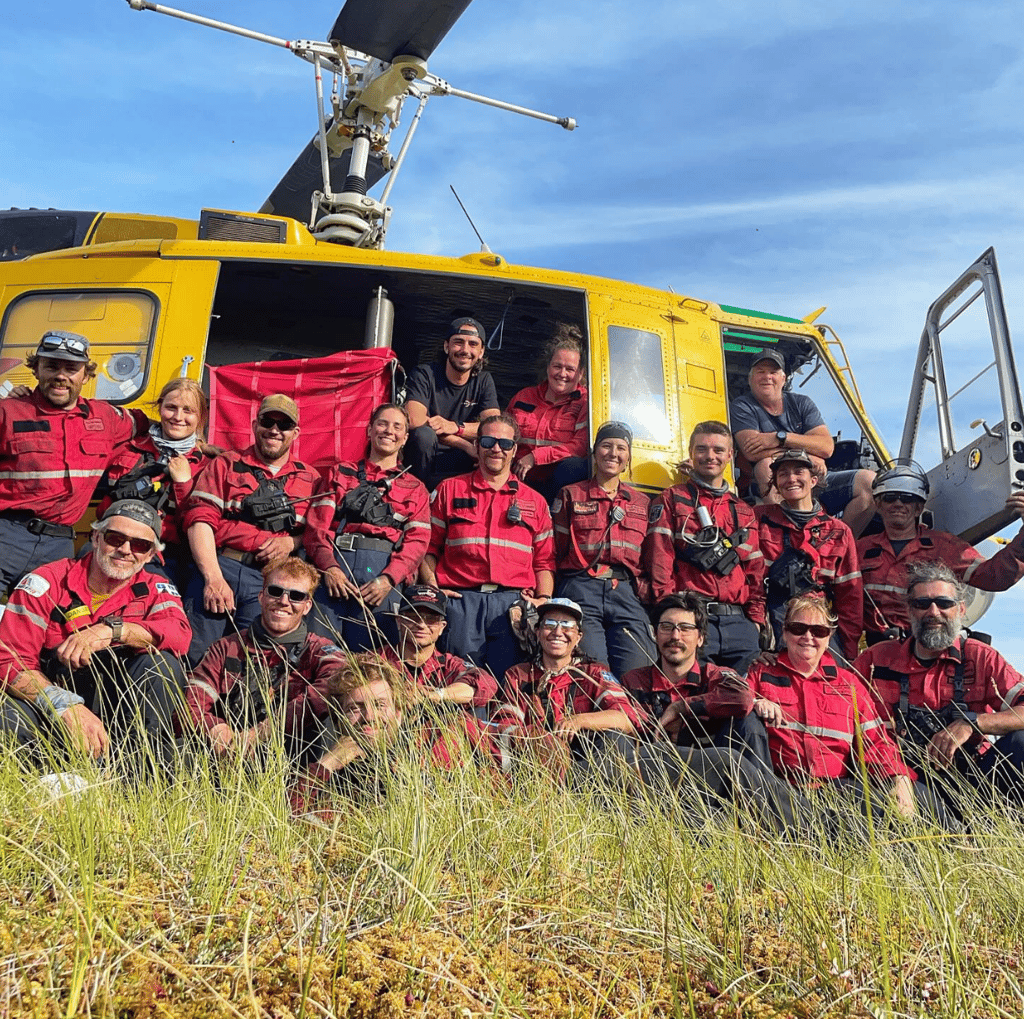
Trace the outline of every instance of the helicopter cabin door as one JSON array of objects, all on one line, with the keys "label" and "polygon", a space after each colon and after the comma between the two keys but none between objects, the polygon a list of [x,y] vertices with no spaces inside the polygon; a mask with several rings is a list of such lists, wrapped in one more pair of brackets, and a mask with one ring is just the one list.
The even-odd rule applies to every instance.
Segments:
[{"label": "helicopter cabin door", "polygon": [[[929,308],[919,346],[900,451],[901,458],[912,458],[926,468],[930,485],[928,505],[936,528],[949,531],[974,544],[998,531],[1013,519],[1003,506],[1008,495],[1024,491],[1024,412],[994,250],[988,248]],[[935,424],[925,424],[925,404],[934,405]]]}]

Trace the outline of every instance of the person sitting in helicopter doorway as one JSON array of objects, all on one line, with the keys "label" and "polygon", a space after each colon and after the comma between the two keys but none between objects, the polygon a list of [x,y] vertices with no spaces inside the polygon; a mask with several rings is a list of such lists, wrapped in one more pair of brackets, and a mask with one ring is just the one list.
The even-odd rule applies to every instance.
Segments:
[{"label": "person sitting in helicopter doorway", "polygon": [[834,443],[829,429],[815,404],[808,396],[788,392],[784,357],[777,349],[765,348],[755,355],[748,376],[749,392],[738,396],[730,402],[730,417],[736,445],[753,474],[752,493],[769,502],[778,500],[771,487],[770,469],[771,457],[782,450],[800,450],[812,455],[819,480],[818,497],[824,509],[833,516],[841,516],[856,538],[875,515],[870,487],[875,473],[868,470],[828,471],[824,461],[834,453]]},{"label": "person sitting in helicopter doorway", "polygon": [[330,470],[311,505],[304,539],[307,556],[324,574],[324,588],[317,592],[313,626],[318,632],[339,635],[350,651],[366,650],[394,644],[397,635],[391,618],[399,603],[399,585],[414,580],[430,539],[429,496],[423,484],[398,463],[409,432],[408,417],[404,409],[388,402],[374,409],[367,431],[370,451],[359,461],[338,464]]},{"label": "person sitting in helicopter doorway", "polygon": [[185,605],[194,633],[189,652],[189,663],[194,667],[213,641],[230,632],[246,629],[259,615],[259,597],[263,587],[262,567],[301,548],[309,502],[321,482],[316,471],[291,456],[291,448],[299,431],[299,411],[292,398],[277,393],[263,399],[253,422],[254,443],[242,452],[230,451],[218,455],[201,474],[182,511],[181,528],[186,534],[198,569],[185,590]]},{"label": "person sitting in helicopter doorway", "polygon": [[499,405],[493,377],[484,369],[486,334],[481,324],[473,317],[460,317],[452,322],[443,349],[446,360],[416,367],[409,375],[405,403],[411,427],[404,457],[413,474],[432,491],[440,480],[473,470],[476,465],[475,441],[481,417],[485,412],[498,410]]},{"label": "person sitting in helicopter doorway", "polygon": [[582,331],[575,325],[559,322],[548,346],[545,359],[545,377],[539,384],[520,391],[510,401],[507,412],[516,419],[521,433],[519,457],[513,466],[515,474],[552,503],[563,487],[585,480],[588,475],[588,440],[589,406],[587,390],[581,381],[584,373]]},{"label": "person sitting in helicopter doorway", "polygon": [[[858,539],[857,550],[864,586],[864,629],[869,646],[885,639],[902,639],[910,634],[910,623],[905,598],[908,565],[914,560],[937,560],[945,563],[959,580],[981,590],[994,592],[1008,590],[1024,576],[1024,526],[1007,545],[988,559],[962,539],[948,532],[931,530],[920,522],[929,493],[929,482],[923,469],[913,461],[896,463],[878,474],[872,486],[875,505],[884,526],[883,532]],[[1014,493],[1007,500],[1007,509],[1024,516],[1024,493]]]},{"label": "person sitting in helicopter doorway", "polygon": [[725,471],[733,457],[733,436],[725,423],[713,420],[697,423],[690,437],[688,462],[678,465],[686,480],[660,493],[651,503],[649,529],[644,542],[642,561],[656,600],[678,592],[695,592],[705,598],[708,623],[700,651],[701,657],[744,674],[767,637],[764,588],[764,560],[760,550],[758,529],[753,509],[734,495],[725,479]]},{"label": "person sitting in helicopter doorway", "polygon": [[621,422],[605,422],[597,431],[593,450],[594,472],[592,479],[563,488],[552,506],[557,567],[556,594],[580,604],[584,615],[580,652],[595,661],[606,662],[617,678],[627,671],[651,664],[656,654],[646,613],[641,603],[648,587],[640,565],[641,548],[647,528],[649,498],[638,489],[621,481],[631,461],[632,432]]}]

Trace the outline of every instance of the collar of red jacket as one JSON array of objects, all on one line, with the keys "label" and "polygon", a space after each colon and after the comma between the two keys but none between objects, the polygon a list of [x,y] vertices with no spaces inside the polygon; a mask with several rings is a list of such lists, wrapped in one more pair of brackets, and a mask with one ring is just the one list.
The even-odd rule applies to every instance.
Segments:
[{"label": "collar of red jacket", "polygon": [[76,413],[84,417],[88,416],[89,406],[85,398],[79,397],[75,406],[70,408],[57,408],[41,395],[37,385],[28,398],[41,413],[53,415]]}]

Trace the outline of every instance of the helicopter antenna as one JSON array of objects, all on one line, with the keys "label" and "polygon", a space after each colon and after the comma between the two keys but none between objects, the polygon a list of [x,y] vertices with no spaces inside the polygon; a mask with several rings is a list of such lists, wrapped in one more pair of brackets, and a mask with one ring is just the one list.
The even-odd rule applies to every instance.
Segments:
[{"label": "helicopter antenna", "polygon": [[[346,0],[326,42],[282,39],[145,0],[126,0],[131,9],[162,14],[283,48],[314,65],[314,80],[318,105],[318,129],[258,211],[306,221],[316,239],[361,247],[383,248],[392,210],[386,202],[428,97],[451,95],[549,122],[572,132],[577,122],[461,90],[427,71],[427,60],[472,0],[360,0]],[[399,124],[403,103],[411,95],[419,104],[396,160],[388,149],[391,133]],[[379,202],[366,192],[389,172],[390,178]],[[334,77],[327,110],[325,106],[324,72]],[[482,250],[490,251],[480,237]]]},{"label": "helicopter antenna", "polygon": [[481,246],[481,252],[488,253],[493,253],[482,237],[475,225],[465,206],[453,185],[449,185],[451,190],[479,241]]}]

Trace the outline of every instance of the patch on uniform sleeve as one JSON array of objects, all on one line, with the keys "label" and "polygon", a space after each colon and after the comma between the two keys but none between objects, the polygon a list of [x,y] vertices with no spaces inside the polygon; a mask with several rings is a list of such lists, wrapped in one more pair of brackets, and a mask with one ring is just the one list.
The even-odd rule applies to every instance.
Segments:
[{"label": "patch on uniform sleeve", "polygon": [[600,674],[603,681],[613,686],[619,686],[621,685],[618,679],[611,673],[605,670],[600,670]]},{"label": "patch on uniform sleeve", "polygon": [[552,516],[553,516],[559,513],[562,507],[562,500],[560,495],[556,497],[556,498],[552,504],[551,509]]},{"label": "patch on uniform sleeve", "polygon": [[34,573],[30,573],[25,575],[15,588],[16,591],[22,591],[32,597],[40,597],[46,594],[50,589],[50,584],[46,579],[39,575]]},{"label": "patch on uniform sleeve", "polygon": [[322,650],[325,655],[342,654],[342,649],[338,646],[332,643],[324,644]]},{"label": "patch on uniform sleeve", "polygon": [[165,593],[180,598],[181,596],[178,590],[174,584],[167,582],[161,582],[156,584],[156,589],[157,593]]},{"label": "patch on uniform sleeve", "polygon": [[660,519],[663,514],[664,508],[664,504],[660,502],[652,502],[649,508],[648,515],[648,519],[649,523],[655,523]]}]

